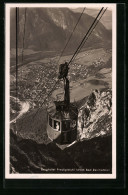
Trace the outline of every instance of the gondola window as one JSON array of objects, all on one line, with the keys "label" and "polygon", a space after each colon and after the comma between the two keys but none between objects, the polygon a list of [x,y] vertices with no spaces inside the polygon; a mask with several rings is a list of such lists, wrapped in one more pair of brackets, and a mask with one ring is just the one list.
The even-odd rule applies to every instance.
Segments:
[{"label": "gondola window", "polygon": [[52,128],[52,120],[49,116],[49,124]]},{"label": "gondola window", "polygon": [[60,131],[60,122],[54,120],[54,129],[58,131]]}]

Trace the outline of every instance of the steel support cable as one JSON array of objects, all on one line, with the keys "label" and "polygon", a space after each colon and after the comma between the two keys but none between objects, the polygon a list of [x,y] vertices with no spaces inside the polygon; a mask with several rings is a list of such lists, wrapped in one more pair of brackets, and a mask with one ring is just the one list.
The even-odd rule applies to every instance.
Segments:
[{"label": "steel support cable", "polygon": [[83,46],[82,44],[79,50],[75,56],[73,60],[75,59],[78,54],[81,50],[84,45],[92,33],[93,31],[96,27],[99,22],[106,11],[108,9],[106,8],[102,13],[100,17],[96,22],[93,28],[90,32],[86,39],[83,43]]},{"label": "steel support cable", "polygon": [[[65,49],[65,50],[68,44],[71,39],[72,36],[85,10],[85,8],[84,8],[77,21],[77,23],[75,24],[74,28],[71,34],[71,33],[69,38],[60,56],[58,61],[57,64],[59,64],[60,58],[61,58],[64,52]],[[23,58],[22,58],[23,59]],[[23,60],[22,61],[23,61]]]},{"label": "steel support cable", "polygon": [[[39,89],[39,88],[42,84],[42,82],[44,78],[42,77],[41,81],[40,82],[37,86],[36,90]],[[38,95],[40,95],[39,100],[37,97],[36,99],[38,103],[40,99],[43,95],[41,97],[42,92]],[[31,92],[33,88],[34,90],[34,87],[30,88]],[[28,92],[28,89],[27,90]]]},{"label": "steel support cable", "polygon": [[[23,61],[24,59],[23,59],[23,54],[24,54],[24,41],[25,41],[25,33],[26,31],[25,31],[25,26],[26,26],[26,15],[27,15],[27,8],[25,8],[24,33],[23,33],[23,47],[22,47],[22,65],[23,65]],[[22,129],[22,125],[21,125],[20,131]],[[31,88],[31,91],[33,87]],[[22,75],[22,72],[21,75]],[[24,124],[22,123],[22,124]],[[42,79],[43,80],[43,79]]]},{"label": "steel support cable", "polygon": [[[99,12],[97,16],[91,26],[83,39],[80,44],[76,51],[71,59],[69,63],[70,64],[73,59],[78,51],[80,50],[78,49],[82,47],[81,46],[85,40],[86,39],[87,40],[96,26],[103,15],[105,13],[106,9],[104,11],[101,16],[100,15],[102,11],[104,9],[102,8]],[[53,92],[59,80],[55,83],[55,84],[51,91],[48,93],[47,98],[49,97],[49,96],[52,92],[52,90]],[[39,111],[39,109],[38,109],[33,118],[34,121],[36,115]],[[43,105],[46,100],[46,99],[42,102],[41,107]],[[100,16],[100,18],[97,22],[97,18]]]},{"label": "steel support cable", "polygon": [[[24,47],[25,34],[25,30],[26,22],[26,18],[27,8],[25,8],[25,18],[24,25],[24,29],[23,42],[22,55],[22,66],[23,64],[23,59]],[[34,87],[31,88],[31,89],[32,90]],[[38,87],[37,90],[39,87],[38,85]],[[39,85],[41,85],[40,83]],[[42,80],[43,80],[43,79],[42,78]]]},{"label": "steel support cable", "polygon": [[[103,9],[104,8],[102,8],[97,16],[94,21],[87,33],[86,35],[87,37],[87,35],[95,22]],[[77,52],[81,45],[82,42],[83,44],[84,39],[85,40],[85,36],[84,38],[82,41],[74,54],[69,63],[71,63],[71,62],[73,58]],[[59,80],[57,80],[54,86],[50,92],[48,93],[47,98],[49,97],[49,96],[52,92],[52,90],[53,92]],[[33,118],[34,119],[39,110],[40,109],[38,109]],[[46,99],[42,102],[41,107],[43,105],[46,100]]]},{"label": "steel support cable", "polygon": [[[19,19],[19,8],[16,8],[16,93],[17,91],[17,82],[18,68],[18,33]],[[24,45],[25,31],[26,18],[26,14],[27,8],[25,10],[25,16],[24,31],[23,42],[22,57],[22,64],[23,62],[23,57],[24,49]],[[46,98],[49,98],[48,97],[52,92],[55,88],[59,80],[57,81],[56,82],[51,91],[48,93]],[[42,106],[45,102],[46,99],[45,99],[41,105]],[[16,104],[17,102],[17,98],[16,99]],[[21,126],[20,131],[22,127],[23,126]],[[17,97],[17,95],[15,96]]]},{"label": "steel support cable", "polygon": [[[82,16],[85,10],[85,8],[84,8],[81,14],[80,15],[80,16],[77,21],[76,25],[75,25],[73,30],[72,33],[71,33],[69,38],[61,54],[57,63],[58,65],[60,60],[60,59],[62,56],[64,52],[64,51],[66,48],[69,42],[70,41],[73,34]],[[23,43],[22,56],[22,65],[23,63],[23,59],[24,45],[25,31],[26,18],[26,14],[27,8],[25,8],[25,16],[24,29]],[[40,85],[41,85],[41,84],[40,83]]]},{"label": "steel support cable", "polygon": [[57,64],[59,63],[60,59],[62,56],[64,52],[64,51],[66,48],[69,42],[70,41],[73,34],[82,16],[85,10],[85,8],[84,8],[80,16],[77,21],[76,25],[75,25],[73,30],[72,33],[71,33],[69,38],[60,56]]},{"label": "steel support cable", "polygon": [[[84,8],[77,21],[77,23],[76,23],[72,32],[70,35],[70,36],[62,52],[57,63],[58,65],[60,60],[60,59],[62,56],[69,42],[70,41],[73,34],[82,16],[85,10],[85,8]],[[41,84],[40,83],[40,85],[41,85]]]},{"label": "steel support cable", "polygon": [[57,63],[58,65],[60,60],[60,59],[62,56],[69,42],[70,41],[73,34],[82,16],[85,10],[85,8],[84,8],[77,21],[77,22],[74,27],[72,33],[71,33],[69,38],[61,54]]},{"label": "steel support cable", "polygon": [[62,56],[68,44],[71,39],[74,32],[82,16],[85,10],[85,8],[84,8],[78,19],[76,24],[75,25],[73,30],[70,35],[68,40],[61,54],[57,63],[58,65],[60,60],[60,59]]},{"label": "steel support cable", "polygon": [[68,65],[72,62],[74,57],[77,53],[77,52],[86,38],[87,37],[89,33],[96,21],[99,16],[104,8],[103,6],[94,20],[92,24],[87,32],[83,38],[80,44],[76,50],[74,54],[70,60],[68,64]]},{"label": "steel support cable", "polygon": [[[57,80],[52,88],[52,89],[47,95],[47,96],[42,103],[41,106],[42,108],[42,106],[45,102],[46,100],[53,91],[55,90],[56,86],[59,82],[59,80]],[[34,121],[35,118],[38,113],[40,108],[38,108],[38,109],[34,115],[32,119]],[[32,124],[31,127],[32,129]]]},{"label": "steel support cable", "polygon": [[[35,99],[34,97],[35,101],[37,101],[38,104],[39,102],[39,101],[43,95],[41,91],[39,94],[39,97],[40,95],[39,100],[36,96]],[[39,83],[36,89],[37,91],[39,88],[42,84],[41,82],[43,81],[43,77],[41,81],[40,80],[40,85]],[[31,92],[34,88],[33,86],[31,89]],[[28,92],[28,89],[27,90]]]},{"label": "steel support cable", "polygon": [[23,37],[23,41],[22,54],[22,65],[23,63],[24,57],[23,59],[24,49],[25,39],[25,35],[26,29],[25,31],[26,23],[26,18],[27,8],[25,8],[25,13],[24,24],[24,28]]},{"label": "steel support cable", "polygon": [[[91,28],[92,28],[95,23],[95,22],[99,16],[103,9],[102,7],[98,14],[96,18],[94,20],[91,26],[82,40],[79,46],[75,52],[73,56],[68,64],[70,64],[77,52],[85,39],[89,33]],[[56,85],[58,81],[57,81],[54,86],[52,90],[48,93],[47,98],[49,97],[49,96],[52,92],[56,86]],[[38,109],[33,118],[34,119],[39,110],[40,109]],[[41,107],[44,103],[46,99],[45,99],[41,105]]]},{"label": "steel support cable", "polygon": [[[23,36],[23,40],[22,53],[22,64],[23,66],[24,57],[23,59],[24,55],[23,57],[24,53],[24,47],[25,39],[25,35],[26,29],[25,31],[26,23],[26,16],[27,8],[25,8],[24,19],[24,29]],[[21,68],[21,80],[22,78],[22,66]],[[21,131],[22,128],[22,124],[20,129]]]},{"label": "steel support cable", "polygon": [[17,105],[18,101],[17,103],[18,91],[18,41],[19,27],[19,9],[20,8],[16,7],[16,116],[17,114],[17,107],[18,109]]},{"label": "steel support cable", "polygon": [[[58,84],[59,80],[56,81],[53,87],[52,87],[52,90],[47,94],[47,97],[44,99],[44,101],[42,102],[42,104],[41,104],[41,108],[42,106],[45,102],[47,98],[48,98],[51,93],[54,91],[55,88],[56,88],[56,86]],[[34,120],[35,119],[35,117],[38,113],[40,108],[38,108],[38,110],[35,113],[33,117],[32,120]],[[22,125],[21,125],[20,131],[22,129]],[[32,125],[31,128],[32,128]],[[23,124],[23,123],[22,123]]]},{"label": "steel support cable", "polygon": [[[18,33],[19,19],[19,8],[16,8],[16,93],[17,91],[17,82],[18,68]],[[25,16],[24,31],[23,42],[22,57],[22,62],[23,64],[23,59],[24,47],[25,33],[25,29],[26,19],[26,15],[27,7],[25,10]],[[47,98],[48,98],[51,93],[52,93],[56,86],[59,80],[57,80],[51,91],[47,94],[47,96],[41,105],[41,106],[45,103],[46,99]],[[36,114],[37,114],[39,109],[38,109],[34,116],[35,119]],[[22,128],[22,124],[20,129],[21,131]],[[17,100],[17,94],[16,96],[16,102]]]},{"label": "steel support cable", "polygon": [[26,20],[26,16],[27,8],[25,8],[24,19],[24,27],[23,36],[23,40],[22,53],[22,60],[21,65],[22,63],[21,70],[21,80],[22,78],[23,74],[22,76],[22,70],[24,69],[22,69],[24,58],[24,50],[25,38],[25,34]]},{"label": "steel support cable", "polygon": [[[24,58],[24,50],[25,40],[26,26],[26,22],[27,16],[26,18],[27,14],[27,8],[25,8],[24,15],[24,28],[23,37],[23,41],[22,54],[22,64],[23,66]],[[21,69],[21,79],[22,77],[22,67]],[[20,131],[22,128],[22,126],[23,122],[21,125]]]},{"label": "steel support cable", "polygon": [[[100,19],[97,21],[97,18],[99,17],[100,14],[101,14],[101,12],[102,12],[103,8],[100,11],[98,14],[96,18],[95,21],[97,21],[96,24],[93,22],[93,25],[91,25],[90,30],[91,30],[91,32],[89,33],[89,36],[87,37],[87,40],[88,38],[90,36],[92,31],[93,31],[95,27],[105,12],[107,8],[104,11],[100,17]],[[53,89],[50,91],[50,93],[48,94],[47,98],[48,98],[48,96],[52,93]],[[94,28],[91,30],[91,28],[95,24]],[[82,13],[84,12],[85,9],[85,7]],[[56,82],[55,85],[53,88],[56,86]],[[43,104],[45,101],[42,103]],[[77,24],[79,24],[77,23]]]},{"label": "steel support cable", "polygon": [[[44,101],[42,102],[41,107],[42,107],[42,105],[44,104],[47,98],[48,98],[51,93],[53,92],[56,87],[56,86],[59,83],[59,80],[56,81],[50,92],[47,94],[47,96],[45,97]],[[36,114],[38,113],[40,108],[39,107],[35,114],[34,114],[34,116],[32,120],[35,119]],[[22,129],[22,124],[20,130]],[[38,100],[38,103],[40,98]],[[41,97],[41,96],[40,96]],[[23,124],[23,123],[22,123]]]},{"label": "steel support cable", "polygon": [[[98,14],[96,18],[94,20],[91,26],[82,40],[80,44],[75,52],[73,56],[68,64],[70,64],[77,52],[81,46],[83,42],[89,33],[91,29],[95,23],[101,12],[102,12],[103,8],[102,7]],[[47,99],[48,97],[52,92],[56,86],[56,85],[58,81],[57,81],[54,86],[53,88],[48,94]],[[38,109],[33,118],[34,119],[39,110],[40,109]],[[41,107],[44,103],[46,99],[45,99],[41,105]]]}]

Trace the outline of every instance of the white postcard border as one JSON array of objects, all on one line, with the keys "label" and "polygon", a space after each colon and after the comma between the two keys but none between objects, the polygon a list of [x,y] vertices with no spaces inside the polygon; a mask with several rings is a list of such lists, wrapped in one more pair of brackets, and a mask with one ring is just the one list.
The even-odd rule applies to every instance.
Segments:
[{"label": "white postcard border", "polygon": [[[61,4],[56,3],[52,4],[42,3],[37,3],[39,4],[34,3],[30,4],[26,3],[6,3],[5,6],[5,178],[8,179],[116,179],[116,4],[112,3],[112,4],[107,3],[105,4],[93,3],[89,4],[79,3],[70,3],[66,4],[61,3]],[[40,174],[9,174],[10,166],[10,115],[10,100],[9,96],[10,92],[10,8],[15,7],[75,7],[73,8],[82,7],[88,7],[95,8],[104,7],[102,6],[107,7],[112,10],[112,174],[59,174],[44,174],[46,173]]]}]

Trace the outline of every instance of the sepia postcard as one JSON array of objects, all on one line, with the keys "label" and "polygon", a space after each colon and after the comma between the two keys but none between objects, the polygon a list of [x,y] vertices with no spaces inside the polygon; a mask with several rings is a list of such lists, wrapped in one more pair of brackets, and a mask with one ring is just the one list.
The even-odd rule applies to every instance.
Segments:
[{"label": "sepia postcard", "polygon": [[16,3],[6,3],[5,6],[5,178],[8,179],[116,179],[116,4],[98,4],[74,3],[48,4],[42,3],[38,4]]}]

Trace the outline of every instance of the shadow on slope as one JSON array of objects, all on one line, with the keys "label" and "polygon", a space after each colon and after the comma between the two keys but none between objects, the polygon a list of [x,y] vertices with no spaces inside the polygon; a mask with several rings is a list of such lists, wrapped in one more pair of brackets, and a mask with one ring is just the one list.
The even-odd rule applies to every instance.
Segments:
[{"label": "shadow on slope", "polygon": [[[70,147],[62,150],[55,145],[54,141],[46,145],[44,144],[38,144],[32,140],[19,138],[11,132],[10,163],[11,163],[10,172],[13,173],[68,173],[74,173],[78,172],[85,173],[111,173],[111,136],[94,138],[90,140],[85,140],[81,142],[78,142]],[[90,169],[89,171],[86,169]]]},{"label": "shadow on slope", "polygon": [[106,137],[99,136],[101,137],[96,137],[92,139],[83,141],[73,145],[72,147],[64,149],[66,150],[66,151],[72,158],[79,168],[89,169],[91,170],[87,172],[92,172],[94,168],[95,170],[96,168],[95,173],[103,173],[107,172],[111,173],[112,161],[112,152],[111,154],[112,148],[112,143],[111,136],[104,136]]},{"label": "shadow on slope", "polygon": [[11,169],[10,171],[14,173],[41,173],[57,172],[58,167],[59,168],[63,169],[62,168],[68,169],[77,168],[77,166],[66,152],[57,147],[55,143],[52,142],[47,145],[43,144],[38,144],[35,142],[29,139],[23,139],[17,136],[11,132],[11,138],[10,157]]}]

